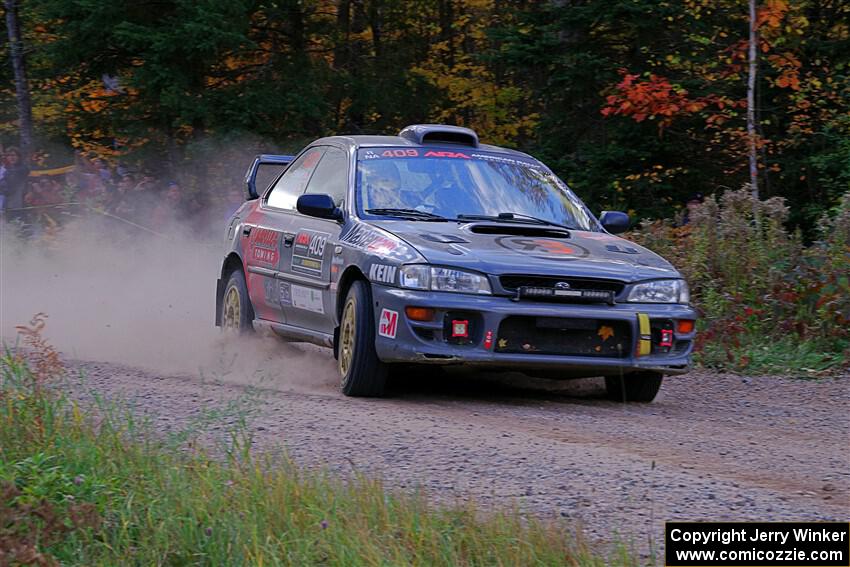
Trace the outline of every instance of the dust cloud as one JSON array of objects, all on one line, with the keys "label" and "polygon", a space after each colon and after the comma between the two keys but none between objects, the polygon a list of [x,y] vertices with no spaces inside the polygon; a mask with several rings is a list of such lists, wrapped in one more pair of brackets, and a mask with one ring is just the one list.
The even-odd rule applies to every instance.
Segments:
[{"label": "dust cloud", "polygon": [[328,351],[308,345],[288,344],[272,336],[238,337],[223,334],[214,326],[215,284],[223,252],[221,238],[198,237],[176,227],[161,236],[142,232],[113,219],[93,217],[68,223],[52,241],[35,241],[18,238],[8,225],[0,230],[0,334],[7,345],[16,343],[15,325],[26,324],[38,311],[48,314],[45,336],[65,357],[125,364],[169,374],[187,374],[229,382],[259,384],[269,388],[330,391],[337,379],[334,362]]}]

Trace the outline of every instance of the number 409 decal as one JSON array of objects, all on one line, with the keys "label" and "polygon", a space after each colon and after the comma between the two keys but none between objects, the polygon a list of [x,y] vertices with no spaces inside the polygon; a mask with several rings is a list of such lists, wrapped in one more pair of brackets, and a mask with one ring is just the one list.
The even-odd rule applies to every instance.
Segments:
[{"label": "number 409 decal", "polygon": [[382,157],[419,157],[419,152],[415,149],[388,149],[381,153]]}]

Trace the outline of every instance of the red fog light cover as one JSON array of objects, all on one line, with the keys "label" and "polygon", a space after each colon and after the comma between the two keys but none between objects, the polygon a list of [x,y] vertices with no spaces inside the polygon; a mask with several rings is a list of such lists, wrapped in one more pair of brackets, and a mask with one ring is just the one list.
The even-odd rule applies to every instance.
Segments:
[{"label": "red fog light cover", "polygon": [[469,338],[469,320],[452,320],[452,338]]},{"label": "red fog light cover", "polygon": [[661,336],[659,344],[660,347],[672,347],[673,343],[673,329],[661,329]]}]

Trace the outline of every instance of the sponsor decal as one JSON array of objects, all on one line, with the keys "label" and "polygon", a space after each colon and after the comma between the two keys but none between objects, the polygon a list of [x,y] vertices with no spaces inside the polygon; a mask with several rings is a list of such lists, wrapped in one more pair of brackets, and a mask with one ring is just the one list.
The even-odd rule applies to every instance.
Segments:
[{"label": "sponsor decal", "polygon": [[317,289],[296,285],[291,285],[291,302],[294,307],[317,313],[324,314],[323,300],[321,291]]},{"label": "sponsor decal", "polygon": [[610,338],[614,336],[614,331],[612,327],[606,325],[602,325],[597,331],[597,335],[601,337],[603,342]]},{"label": "sponsor decal", "polygon": [[394,283],[397,267],[383,264],[372,264],[369,271],[369,276],[370,280],[382,283]]},{"label": "sponsor decal", "polygon": [[324,258],[324,251],[329,234],[306,230],[301,231],[297,234],[294,242],[291,267],[294,272],[301,272],[316,277],[321,277]]},{"label": "sponsor decal", "polygon": [[411,248],[400,241],[385,235],[362,224],[358,224],[342,238],[342,242],[349,244],[380,256],[386,256],[394,258],[404,261],[416,258],[416,254]]},{"label": "sponsor decal", "polygon": [[268,305],[275,306],[279,306],[279,296],[276,284],[274,280],[268,277],[263,277],[264,293],[265,301]]},{"label": "sponsor decal", "polygon": [[493,342],[493,332],[492,330],[488,330],[485,334],[483,346],[487,350],[491,349]]},{"label": "sponsor decal", "polygon": [[586,248],[572,242],[566,243],[560,240],[543,238],[508,236],[496,238],[496,243],[503,248],[521,254],[545,259],[558,260],[572,260],[585,257],[589,254]]},{"label": "sponsor decal", "polygon": [[[332,258],[331,265],[331,274],[332,280],[337,280],[342,270],[342,267],[344,263],[344,259],[341,255],[337,255]],[[338,246],[337,248],[342,249]]]},{"label": "sponsor decal", "polygon": [[292,305],[292,295],[290,283],[286,282],[279,282],[279,304],[283,306],[284,305]]},{"label": "sponsor decal", "polygon": [[251,232],[250,237],[251,258],[258,263],[276,267],[278,263],[279,255],[279,233],[271,229],[257,227]]},{"label": "sponsor decal", "polygon": [[442,151],[436,151],[432,150],[425,153],[425,157],[441,157],[445,158],[466,159],[473,159],[468,155],[462,152]]},{"label": "sponsor decal", "polygon": [[398,312],[386,309],[382,309],[379,322],[378,333],[381,336],[393,339],[397,336]]},{"label": "sponsor decal", "polygon": [[304,169],[311,168],[317,165],[324,152],[321,148],[312,148],[305,154],[300,169]]},{"label": "sponsor decal", "polygon": [[639,254],[639,251],[637,249],[630,247],[621,247],[617,245],[613,244],[609,244],[604,247],[609,251],[613,252],[629,254]]},{"label": "sponsor decal", "polygon": [[586,239],[593,240],[605,241],[615,243],[619,242],[621,239],[603,232],[599,232],[581,231],[581,237]]},{"label": "sponsor decal", "polygon": [[470,156],[477,160],[479,160],[502,163],[513,165],[520,165],[526,167],[531,167],[542,171],[542,164],[533,161],[529,159],[517,159],[513,157],[509,157],[500,155],[474,153]]}]

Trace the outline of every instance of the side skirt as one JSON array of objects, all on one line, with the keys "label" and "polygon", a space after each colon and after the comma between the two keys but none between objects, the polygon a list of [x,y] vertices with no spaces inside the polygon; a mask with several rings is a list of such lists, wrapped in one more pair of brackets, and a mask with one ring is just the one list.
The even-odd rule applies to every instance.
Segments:
[{"label": "side skirt", "polygon": [[273,332],[280,337],[293,342],[304,342],[328,348],[332,348],[334,344],[334,335],[274,322],[261,319],[255,319],[254,324],[258,329],[269,330]]}]

